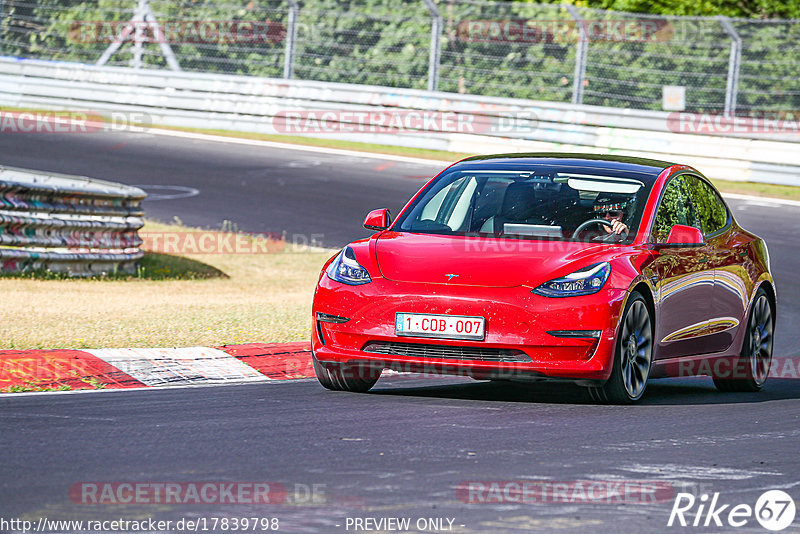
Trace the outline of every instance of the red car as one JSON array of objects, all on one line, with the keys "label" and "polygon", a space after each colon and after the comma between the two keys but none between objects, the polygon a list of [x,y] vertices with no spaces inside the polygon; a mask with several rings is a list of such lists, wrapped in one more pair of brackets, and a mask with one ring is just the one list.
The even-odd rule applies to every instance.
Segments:
[{"label": "red car", "polygon": [[312,346],[317,379],[328,389],[364,392],[373,387],[383,369],[463,375],[490,380],[567,380],[588,387],[595,402],[630,403],[642,397],[649,377],[711,375],[720,391],[757,391],[764,385],[771,364],[776,297],[765,241],[740,227],[715,187],[693,167],[646,159],[577,154],[510,154],[468,158],[451,166],[429,181],[392,221],[387,209],[371,211],[364,224],[376,234],[348,245],[324,265],[314,296]]}]

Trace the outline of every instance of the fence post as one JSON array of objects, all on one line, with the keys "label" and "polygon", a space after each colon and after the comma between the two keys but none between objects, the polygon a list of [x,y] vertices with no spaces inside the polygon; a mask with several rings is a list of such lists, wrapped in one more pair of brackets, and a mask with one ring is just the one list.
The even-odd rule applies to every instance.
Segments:
[{"label": "fence post", "polygon": [[114,41],[103,53],[95,64],[99,66],[105,65],[110,58],[132,34],[133,36],[133,57],[130,63],[131,67],[137,69],[143,67],[142,58],[144,37],[142,33],[143,28],[141,23],[147,23],[152,29],[163,55],[170,69],[177,71],[181,70],[179,63],[159,26],[157,19],[149,4],[149,0],[139,0],[133,16],[118,32]]},{"label": "fence post", "polygon": [[4,24],[4,12],[3,8],[4,8],[3,0],[0,0],[0,55],[2,55],[4,40],[3,26]]},{"label": "fence post", "polygon": [[[142,25],[138,24],[134,24],[133,29],[133,56],[131,60],[131,68],[138,69],[142,67],[143,43],[144,38]],[[148,7],[148,0],[139,0],[136,12],[141,18],[142,23],[146,20],[146,10]]]},{"label": "fence post", "polygon": [[565,7],[574,20],[578,29],[579,35],[576,50],[576,55],[574,71],[574,78],[572,100],[573,104],[583,104],[584,85],[587,57],[588,36],[583,19],[574,5],[568,4]]},{"label": "fence post", "polygon": [[431,16],[431,40],[429,56],[428,81],[427,88],[430,92],[438,90],[440,60],[441,50],[441,36],[443,24],[443,19],[436,5],[433,0],[423,0]]},{"label": "fence post", "polygon": [[724,111],[724,116],[735,116],[737,104],[738,84],[740,69],[742,40],[738,33],[730,22],[728,18],[724,16],[718,16],[717,18],[724,30],[731,39],[731,44],[728,69]]},{"label": "fence post", "polygon": [[285,49],[285,56],[283,78],[288,79],[293,78],[295,45],[296,35],[297,21],[300,9],[297,0],[287,0],[289,6],[289,10],[287,23]]}]

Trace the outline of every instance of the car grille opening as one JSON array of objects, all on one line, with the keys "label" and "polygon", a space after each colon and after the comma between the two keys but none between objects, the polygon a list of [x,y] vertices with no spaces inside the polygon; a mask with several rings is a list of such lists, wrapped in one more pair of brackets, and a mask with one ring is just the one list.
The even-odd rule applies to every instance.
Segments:
[{"label": "car grille opening", "polygon": [[474,346],[459,346],[401,342],[370,341],[363,348],[363,352],[400,356],[424,358],[433,358],[459,360],[470,360],[500,362],[529,362],[533,360],[522,351],[513,349],[503,349]]}]

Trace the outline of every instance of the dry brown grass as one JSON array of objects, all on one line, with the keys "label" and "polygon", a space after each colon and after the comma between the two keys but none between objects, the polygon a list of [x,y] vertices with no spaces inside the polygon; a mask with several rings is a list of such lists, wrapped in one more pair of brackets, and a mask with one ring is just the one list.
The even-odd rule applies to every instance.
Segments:
[{"label": "dry brown grass", "polygon": [[[287,248],[278,254],[240,254],[190,255],[186,257],[217,269],[228,276],[193,280],[179,279],[156,280],[139,278],[106,280],[6,278],[0,280],[4,304],[0,312],[0,348],[76,348],[210,346],[239,343],[300,341],[309,339],[311,323],[310,311],[314,288],[321,266],[334,251]],[[162,276],[170,276],[169,270],[183,262],[161,257],[151,269],[160,269]],[[159,231],[177,227],[148,223],[144,230]],[[213,269],[201,269],[198,276],[207,276]]]}]

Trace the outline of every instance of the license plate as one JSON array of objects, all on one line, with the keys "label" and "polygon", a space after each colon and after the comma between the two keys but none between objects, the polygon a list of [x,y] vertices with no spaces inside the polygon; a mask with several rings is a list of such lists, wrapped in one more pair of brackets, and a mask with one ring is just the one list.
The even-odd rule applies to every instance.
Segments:
[{"label": "license plate", "polygon": [[398,313],[395,318],[395,333],[399,336],[411,336],[450,339],[483,340],[485,331],[485,318],[479,317],[446,315]]}]

